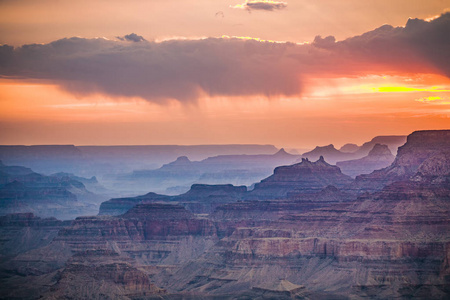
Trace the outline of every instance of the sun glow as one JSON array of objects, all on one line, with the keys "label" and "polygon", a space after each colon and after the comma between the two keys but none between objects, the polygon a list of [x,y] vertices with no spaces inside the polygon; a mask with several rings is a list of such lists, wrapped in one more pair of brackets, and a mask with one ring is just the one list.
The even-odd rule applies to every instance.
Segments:
[{"label": "sun glow", "polygon": [[450,89],[445,89],[442,87],[419,88],[408,87],[402,86],[382,86],[384,87],[373,88],[373,91],[378,92],[386,93],[395,92],[450,92]]}]

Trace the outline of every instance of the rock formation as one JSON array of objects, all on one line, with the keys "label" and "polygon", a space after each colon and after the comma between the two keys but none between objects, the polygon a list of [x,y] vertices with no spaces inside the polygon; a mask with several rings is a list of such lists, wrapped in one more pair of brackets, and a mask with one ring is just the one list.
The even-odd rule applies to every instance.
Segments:
[{"label": "rock formation", "polygon": [[63,219],[70,219],[82,214],[95,214],[98,208],[98,203],[105,199],[92,193],[85,188],[84,184],[68,176],[46,176],[33,172],[31,169],[19,166],[6,166],[0,162],[0,214],[27,212],[32,212],[41,217],[57,217]]},{"label": "rock formation", "polygon": [[357,156],[362,157],[367,156],[369,152],[373,149],[373,147],[377,144],[387,145],[391,153],[395,155],[397,154],[397,151],[399,147],[405,144],[407,137],[405,136],[376,136],[370,141],[363,144],[355,153]]},{"label": "rock formation", "polygon": [[360,147],[358,145],[350,143],[348,143],[344,145],[339,149],[340,152],[349,153],[353,153],[357,151]]},{"label": "rock formation", "polygon": [[254,199],[274,199],[286,197],[289,193],[296,192],[301,192],[305,193],[312,192],[318,192],[327,186],[332,185],[336,187],[342,187],[352,182],[350,177],[341,173],[340,169],[327,163],[322,156],[316,162],[312,162],[307,159],[303,159],[302,162],[288,166],[283,166],[275,168],[273,175],[256,184],[254,190],[250,192],[247,198]]},{"label": "rock formation", "polygon": [[[195,291],[212,289],[213,293],[224,294],[234,290],[259,286],[275,278],[283,278],[295,284],[304,285],[312,298],[341,298],[352,297],[446,299],[450,294],[449,268],[450,235],[450,164],[447,153],[449,149],[447,132],[416,132],[409,137],[406,145],[400,149],[393,168],[403,167],[406,175],[375,193],[361,195],[357,200],[302,212],[294,211],[270,222],[261,222],[249,227],[249,222],[235,227],[234,231],[225,237],[198,260],[179,269],[173,276],[170,288]],[[189,271],[189,276],[182,281],[180,276],[187,276]],[[205,260],[213,264],[206,267]],[[231,208],[239,204],[228,204]]]},{"label": "rock formation", "polygon": [[119,215],[124,213],[137,204],[158,202],[171,203],[178,203],[183,205],[190,210],[196,213],[207,213],[211,212],[219,205],[230,202],[234,202],[243,198],[247,190],[245,186],[236,187],[230,184],[224,185],[193,184],[188,192],[177,196],[169,196],[150,193],[142,196],[112,199],[101,204],[99,215]]},{"label": "rock formation", "polygon": [[381,169],[387,167],[391,165],[395,158],[390,151],[387,145],[375,144],[375,145],[368,155],[362,158],[355,160],[337,162],[336,165],[340,168],[343,173],[352,177],[363,174],[368,174],[376,170]]},{"label": "rock formation", "polygon": [[[276,168],[274,174],[255,186],[255,191],[246,192],[244,187],[195,185],[187,194],[156,200],[160,195],[145,195],[139,200],[125,200],[135,204],[119,216],[80,217],[60,229],[52,241],[9,257],[1,266],[6,278],[0,278],[0,297],[7,298],[59,298],[82,297],[190,299],[202,298],[237,299],[363,299],[449,299],[450,292],[450,131],[419,131],[410,135],[406,144],[400,148],[394,162],[388,167],[352,180],[322,159],[315,162],[305,160],[298,164]],[[235,201],[216,207],[212,214],[198,214],[185,208],[188,204],[226,196]],[[29,227],[34,217],[24,215],[0,219],[0,224]],[[22,231],[15,231],[24,239],[31,239]],[[280,199],[261,200],[268,195]],[[139,202],[147,196],[148,203]],[[361,194],[356,199],[354,190]],[[250,195],[258,199],[249,201]]]},{"label": "rock formation", "polygon": [[373,192],[381,189],[385,186],[393,182],[398,181],[407,180],[415,175],[421,164],[426,160],[431,160],[435,157],[448,156],[450,152],[450,130],[437,130],[435,131],[417,131],[408,136],[406,144],[399,148],[394,162],[390,166],[383,169],[374,171],[370,174],[357,176],[354,184],[348,189],[356,189],[363,191]]},{"label": "rock formation", "polygon": [[104,202],[100,206],[99,215],[112,215],[110,216],[120,215],[126,213],[129,209],[138,204],[144,203],[148,203],[169,201],[173,198],[165,195],[161,195],[151,192],[141,196],[134,197],[114,198]]},{"label": "rock formation", "polygon": [[167,189],[172,189],[175,187],[187,187],[183,192],[187,191],[189,187],[193,183],[217,185],[218,184],[249,185],[269,175],[275,167],[280,165],[291,164],[297,160],[300,156],[287,153],[284,149],[281,149],[274,154],[243,155],[222,155],[209,157],[201,161],[190,161],[188,157],[184,156],[180,156],[174,161],[164,165],[161,168],[153,170],[136,170],[131,173],[118,177],[125,184],[132,183],[136,186],[144,186],[160,193],[167,193]]},{"label": "rock formation", "polygon": [[105,250],[88,250],[76,254],[67,262],[66,266],[55,275],[55,279],[56,283],[52,285],[48,292],[43,294],[43,298],[52,299],[97,299],[101,298],[114,299],[118,298],[129,299],[149,298],[165,294],[166,292],[152,284],[148,274],[132,265],[132,260],[122,257],[116,252]]},{"label": "rock formation", "polygon": [[314,161],[318,159],[322,156],[323,157],[329,162],[333,164],[334,164],[338,161],[341,161],[349,159],[354,158],[354,155],[351,153],[342,152],[338,150],[333,146],[335,145],[329,144],[331,145],[323,146],[317,146],[316,148],[311,151],[302,154],[302,157],[310,160],[314,160]]}]

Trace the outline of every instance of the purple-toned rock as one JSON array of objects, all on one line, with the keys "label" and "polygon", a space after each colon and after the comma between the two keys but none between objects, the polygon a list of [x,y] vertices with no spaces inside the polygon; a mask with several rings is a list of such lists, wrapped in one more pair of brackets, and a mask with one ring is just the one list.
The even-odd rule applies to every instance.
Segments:
[{"label": "purple-toned rock", "polygon": [[327,163],[321,156],[316,162],[312,162],[307,159],[303,159],[300,163],[289,166],[283,166],[275,168],[273,175],[256,184],[254,190],[250,192],[247,198],[252,199],[274,199],[287,197],[289,193],[297,192],[310,193],[317,192],[330,185],[337,187],[342,187],[352,182],[350,177],[341,173],[340,169]]},{"label": "purple-toned rock", "polygon": [[120,215],[126,213],[129,209],[138,204],[146,203],[159,202],[170,201],[171,197],[169,196],[156,194],[152,192],[141,196],[134,197],[114,198],[100,204],[99,215],[112,215],[110,216]]},{"label": "purple-toned rock", "polygon": [[[385,186],[393,182],[398,181],[408,180],[416,174],[422,164],[426,161],[432,159],[436,156],[441,157],[446,157],[450,156],[450,130],[431,130],[427,131],[418,131],[414,132],[408,136],[406,144],[399,148],[395,161],[390,166],[383,169],[374,171],[370,174],[357,176],[354,184],[348,188],[355,190],[372,192],[380,190]],[[435,159],[437,163],[436,168],[438,168],[440,159]]]},{"label": "purple-toned rock", "polygon": [[321,157],[325,158],[328,162],[335,163],[338,161],[341,161],[349,159],[354,158],[354,157],[353,153],[342,152],[334,147],[334,145],[330,144],[331,145],[323,146],[318,146],[314,149],[311,151],[302,154],[302,157],[313,161],[317,160]]},{"label": "purple-toned rock", "polygon": [[387,167],[391,165],[395,158],[390,151],[387,145],[375,144],[375,145],[368,155],[362,158],[355,160],[343,161],[335,163],[341,170],[345,174],[354,177],[361,174],[368,174],[376,170],[381,169]]}]

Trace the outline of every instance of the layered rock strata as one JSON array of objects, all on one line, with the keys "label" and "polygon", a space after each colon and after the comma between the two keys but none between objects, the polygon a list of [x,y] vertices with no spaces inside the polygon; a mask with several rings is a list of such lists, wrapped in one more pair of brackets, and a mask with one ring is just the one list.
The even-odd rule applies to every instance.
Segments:
[{"label": "layered rock strata", "polygon": [[197,213],[211,213],[217,206],[243,199],[248,189],[244,186],[234,186],[230,184],[220,185],[193,184],[188,192],[177,196],[168,196],[151,193],[142,196],[125,198],[116,198],[102,203],[100,207],[99,215],[119,215],[124,213],[137,204],[154,203],[177,203],[182,205],[191,211]]},{"label": "layered rock strata", "polygon": [[298,192],[308,193],[317,192],[330,185],[340,188],[349,184],[353,181],[349,176],[342,174],[339,168],[331,165],[326,162],[322,156],[316,162],[312,162],[307,159],[303,159],[302,162],[288,166],[283,166],[275,168],[273,175],[256,184],[254,190],[250,192],[247,198],[260,200],[265,199],[269,199],[286,198],[289,193]]}]

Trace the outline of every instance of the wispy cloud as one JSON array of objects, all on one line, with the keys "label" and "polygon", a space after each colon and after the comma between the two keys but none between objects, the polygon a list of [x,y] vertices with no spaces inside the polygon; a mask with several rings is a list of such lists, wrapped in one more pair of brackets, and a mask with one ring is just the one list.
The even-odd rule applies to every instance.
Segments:
[{"label": "wispy cloud", "polygon": [[317,37],[312,44],[277,43],[252,39],[228,38],[212,38],[193,40],[173,40],[162,42],[146,41],[125,43],[120,41],[100,39],[66,38],[47,44],[33,44],[15,48],[7,45],[0,46],[0,76],[7,76],[48,80],[76,94],[102,93],[122,97],[140,97],[153,102],[163,102],[168,99],[177,99],[181,101],[193,101],[205,95],[216,96],[241,96],[258,95],[275,96],[279,95],[290,96],[300,95],[309,78],[327,78],[367,76],[377,74],[439,74],[450,78],[450,45],[448,37],[450,30],[450,12],[428,22],[411,18],[404,27],[383,26],[360,36],[337,42],[333,37]]},{"label": "wispy cloud", "polygon": [[254,1],[250,0],[252,1],[246,1],[245,3],[232,6],[230,7],[240,9],[245,9],[249,11],[256,10],[260,10],[271,11],[283,9],[287,7],[287,3],[285,2],[276,1],[264,0],[258,0]]},{"label": "wispy cloud", "polygon": [[430,104],[443,105],[450,105],[450,97],[428,96],[430,97],[425,97],[417,99],[416,100],[417,102],[421,102]]}]

